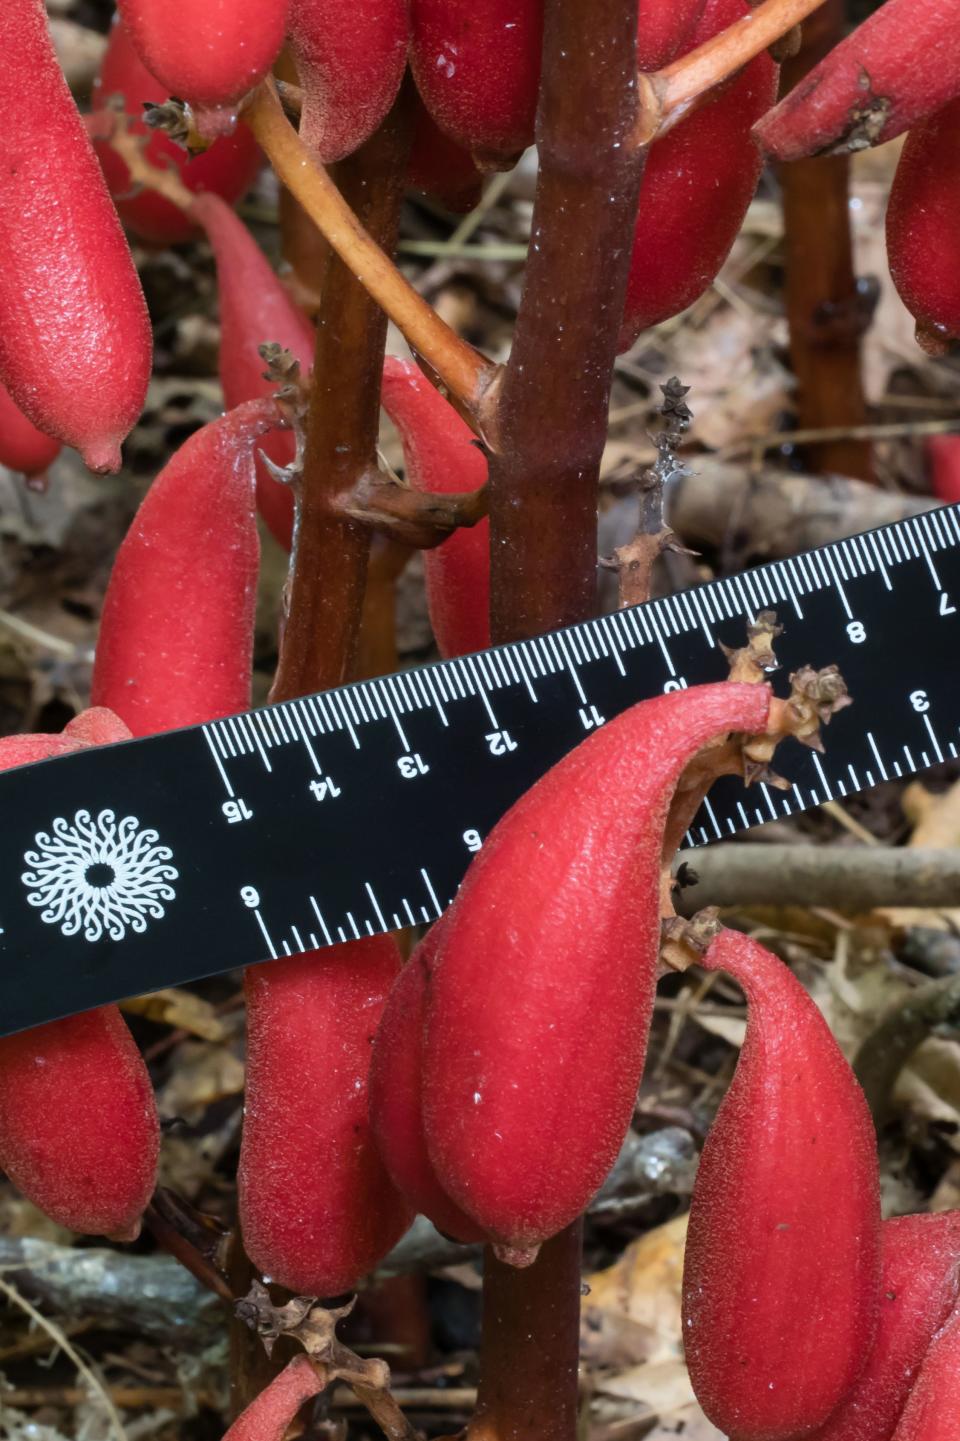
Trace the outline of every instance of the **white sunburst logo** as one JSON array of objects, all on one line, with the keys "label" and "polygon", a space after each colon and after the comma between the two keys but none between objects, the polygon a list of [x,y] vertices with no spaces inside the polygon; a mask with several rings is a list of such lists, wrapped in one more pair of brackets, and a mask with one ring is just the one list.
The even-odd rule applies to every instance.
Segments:
[{"label": "white sunburst logo", "polygon": [[178,872],[170,863],[173,851],[159,843],[158,831],[142,827],[136,817],[128,816],[118,821],[113,810],[105,809],[93,818],[87,810],[77,811],[72,822],[60,816],[52,822],[52,835],[41,831],[35,837],[37,849],[25,852],[24,861],[28,868],[22,875],[29,904],[41,909],[40,920],[59,927],[65,937],[81,934],[91,943],[107,936],[119,942],[129,929],[142,934],[150,919],[160,919],[176,893],[170,883],[178,878]]}]

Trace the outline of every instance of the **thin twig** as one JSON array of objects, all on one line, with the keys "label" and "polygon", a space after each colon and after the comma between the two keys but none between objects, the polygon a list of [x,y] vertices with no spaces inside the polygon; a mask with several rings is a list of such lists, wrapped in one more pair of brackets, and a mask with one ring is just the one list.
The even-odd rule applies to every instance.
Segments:
[{"label": "thin twig", "polygon": [[909,438],[960,431],[960,415],[949,419],[908,422],[896,422],[775,432],[727,447],[715,453],[713,459],[719,462],[767,453],[787,445],[806,445],[833,442],[840,439],[858,439],[867,440]]},{"label": "thin twig", "polygon": [[41,1313],[9,1282],[0,1277],[0,1293],[6,1296],[9,1302],[27,1314],[35,1324],[42,1328],[72,1362],[79,1374],[83,1376],[95,1397],[100,1401],[106,1414],[111,1434],[119,1441],[126,1441],[126,1434],[120,1417],[102,1382],[74,1348],[66,1335],[55,1323]]}]

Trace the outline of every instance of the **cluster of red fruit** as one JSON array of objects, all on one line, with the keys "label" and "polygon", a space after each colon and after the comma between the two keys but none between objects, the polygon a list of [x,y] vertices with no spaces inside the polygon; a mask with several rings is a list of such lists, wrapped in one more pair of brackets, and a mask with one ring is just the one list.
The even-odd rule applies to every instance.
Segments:
[{"label": "cluster of red fruit", "polygon": [[[763,732],[772,703],[767,687],[727,683],[653,700],[608,725],[553,770],[489,836],[456,900],[402,970],[395,942],[381,937],[249,970],[247,1106],[239,1180],[242,1231],[253,1261],[276,1281],[308,1295],[336,1295],[375,1265],[419,1209],[454,1237],[488,1240],[517,1265],[581,1213],[611,1165],[628,1126],[644,1059],[659,947],[662,850],[670,800],[692,756],[719,735]],[[186,214],[155,194],[129,194],[126,168],[106,144],[97,150],[125,224],[149,243],[175,243],[203,228],[218,261],[226,415],[188,440],[153,484],[117,557],[104,608],[93,686],[93,707],[58,735],[0,740],[0,768],[238,712],[249,706],[254,597],[259,563],[256,507],[289,546],[293,500],[255,461],[259,445],[280,465],[292,456],[257,355],[261,341],[279,341],[309,370],[314,334],[229,206],[250,185],[260,157],[236,112],[288,39],[303,88],[302,133],[322,161],[350,154],[377,126],[395,98],[408,58],[420,95],[411,181],[448,195],[469,195],[481,168],[509,163],[534,136],[543,0],[395,0],[359,7],[321,0],[235,0],[230,23],[198,3],[185,26],[160,0],[123,0],[95,102],[186,100],[211,148],[192,159],[154,132],[151,156],[176,167],[196,197]],[[706,1410],[735,1440],[934,1441],[942,1408],[958,1401],[960,1220],[954,1215],[880,1222],[875,1143],[861,1093],[814,1006],[780,962],[746,939],[726,932],[706,952],[705,965],[730,971],[749,997],[748,1035],[734,1083],[705,1149],[692,1212],[684,1317],[691,1373]],[[739,228],[762,162],[750,130],[778,157],[887,138],[911,126],[891,204],[890,248],[898,286],[926,330],[960,332],[960,269],[942,258],[960,175],[955,129],[960,57],[958,0],[890,0],[774,111],[776,67],[765,53],[656,142],[644,173],[621,344],[686,306],[712,282]],[[120,444],[142,409],[151,362],[149,321],[128,247],[89,139],[53,57],[40,0],[5,0],[0,21],[11,101],[0,141],[0,376],[9,393],[0,416],[0,459],[40,470],[61,441],[77,447],[93,470],[116,469]],[[46,1212],[73,1229],[131,1238],[154,1185],[159,1129],[147,1072],[117,1008],[109,1007],[0,1041],[0,1165]],[[432,491],[477,489],[486,467],[468,428],[411,363],[387,359],[382,402],[402,434],[411,485]],[[427,554],[430,613],[445,656],[488,644],[486,523]],[[656,71],[747,14],[746,0],[640,0],[638,65]],[[305,1395],[305,1378],[285,1372],[284,1406]],[[628,798],[611,814],[596,797]]]}]

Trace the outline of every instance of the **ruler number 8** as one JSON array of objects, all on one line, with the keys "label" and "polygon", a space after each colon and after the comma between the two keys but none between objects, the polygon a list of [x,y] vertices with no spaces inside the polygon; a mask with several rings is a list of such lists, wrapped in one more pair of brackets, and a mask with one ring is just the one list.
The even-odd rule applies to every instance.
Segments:
[{"label": "ruler number 8", "polygon": [[850,641],[855,644],[861,644],[866,640],[867,636],[865,628],[862,622],[857,620],[852,620],[847,624],[846,629],[847,634]]}]

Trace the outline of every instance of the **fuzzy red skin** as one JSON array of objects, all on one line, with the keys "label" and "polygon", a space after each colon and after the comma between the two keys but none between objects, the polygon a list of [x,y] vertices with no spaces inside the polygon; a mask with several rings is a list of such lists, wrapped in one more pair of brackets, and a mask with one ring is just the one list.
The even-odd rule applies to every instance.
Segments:
[{"label": "fuzzy red skin", "polygon": [[[161,168],[174,168],[189,191],[213,191],[231,205],[243,197],[254,181],[263,158],[249,128],[239,123],[233,135],[219,139],[207,150],[193,158],[161,130],[151,130],[141,119],[143,102],[162,103],[169,92],[143,65],[120,18],[115,19],[91,99],[94,112],[103,111],[111,97],[121,95],[134,134],[149,136],[145,149],[147,160]],[[185,242],[198,234],[198,229],[179,208],[153,190],[132,188],[127,165],[111,145],[95,141],[95,149],[122,222],[140,239],[154,245],[170,245]]]},{"label": "fuzzy red skin", "polygon": [[305,1354],[298,1354],[250,1404],[225,1433],[223,1441],[282,1441],[290,1425],[305,1402],[324,1388],[324,1383]]},{"label": "fuzzy red skin", "polygon": [[413,129],[407,176],[408,184],[413,188],[436,198],[448,209],[456,213],[467,213],[478,203],[482,192],[482,177],[469,153],[438,128],[415,91]]},{"label": "fuzzy red skin", "polygon": [[705,953],[704,967],[729,973],[745,992],[748,1004],[747,1030],[734,1078],[704,1145],[692,1198],[683,1281],[684,1342],[689,1373],[699,1402],[714,1424],[737,1441],[791,1441],[821,1425],[850,1391],[866,1361],[878,1324],[880,1271],[880,1219],[877,1150],[873,1125],[862,1091],[813,1000],[780,960],[740,933],[724,930]]},{"label": "fuzzy red skin", "polygon": [[265,1276],[299,1294],[332,1297],[350,1289],[381,1260],[408,1227],[413,1214],[392,1183],[375,1147],[368,1118],[367,1087],[372,1041],[390,989],[399,974],[401,957],[393,937],[376,936],[246,969],[244,978],[248,1033],[246,1099],[238,1182],[241,1227],[247,1253]]},{"label": "fuzzy red skin", "polygon": [[0,53],[3,57],[0,97],[7,118],[0,132],[0,276],[0,379],[20,409],[41,430],[77,448],[92,471],[116,471],[120,464],[120,444],[142,411],[151,366],[152,344],[149,319],[131,254],[83,124],[64,80],[49,37],[42,0],[6,0],[0,7]]},{"label": "fuzzy red skin", "polygon": [[[755,58],[709,103],[695,111],[650,149],[642,182],[624,313],[618,344],[620,353],[630,348],[642,331],[683,311],[710,287],[726,260],[754,194],[762,166],[760,154],[750,135],[751,126],[775,99],[778,69],[766,53]],[[693,49],[750,11],[744,0],[708,0],[705,11],[685,50]]]},{"label": "fuzzy red skin", "polygon": [[653,72],[670,62],[693,33],[701,18],[707,0],[638,0],[638,37],[637,60],[638,69],[643,72]]},{"label": "fuzzy red skin", "polygon": [[[418,491],[453,494],[479,489],[487,480],[487,462],[482,452],[473,442],[473,433],[452,407],[427,380],[414,363],[387,356],[383,372],[382,405],[402,438],[407,481]],[[485,518],[472,527],[461,527],[438,547],[423,552],[429,615],[439,650],[446,659],[489,647],[489,521]]]},{"label": "fuzzy red skin", "polygon": [[926,449],[930,470],[932,493],[945,504],[960,503],[960,435],[942,435],[929,437],[926,442]]},{"label": "fuzzy red skin", "polygon": [[[910,130],[900,156],[890,193],[886,217],[886,243],[891,274],[900,297],[917,322],[918,340],[934,347],[960,336],[960,267],[957,263],[956,237],[960,230],[960,98]],[[960,14],[955,22],[960,30]]]},{"label": "fuzzy red skin", "polygon": [[[154,1189],[159,1143],[159,1125],[150,1081],[143,1060],[117,1007],[107,1006],[0,1039],[0,1167],[26,1196],[55,1222],[77,1232],[133,1241],[140,1230],[140,1217]],[[72,720],[61,735],[19,735],[0,739],[0,770],[131,738],[120,719],[105,710],[89,710]]]},{"label": "fuzzy red skin", "polygon": [[166,94],[187,101],[201,112],[197,118],[206,134],[233,129],[233,110],[237,103],[266,76],[283,46],[289,0],[194,0],[187,17],[181,7],[166,0],[118,0],[119,11],[145,67],[166,89]]},{"label": "fuzzy red skin", "polygon": [[61,442],[37,429],[18,407],[4,387],[0,385],[0,463],[10,469],[30,477],[42,475],[60,452]]},{"label": "fuzzy red skin", "polygon": [[530,1261],[537,1246],[580,1215],[612,1166],[630,1122],[644,1060],[660,940],[659,884],[663,833],[672,794],[687,761],[707,741],[730,730],[762,731],[769,707],[769,688],[725,682],[654,698],[613,719],[554,766],[499,822],[477,854],[446,917],[429,986],[423,1057],[423,1116],[429,1156],[441,1188],[494,1240],[507,1260]]},{"label": "fuzzy red skin", "polygon": [[897,1217],[881,1223],[882,1264],[878,1331],[868,1359],[853,1389],[822,1428],[811,1435],[810,1441],[890,1441],[933,1337],[948,1318],[957,1301],[960,1263],[960,1211]]},{"label": "fuzzy red skin", "polygon": [[[191,213],[204,230],[213,250],[217,268],[221,336],[218,368],[226,407],[231,409],[254,398],[272,396],[276,387],[264,377],[264,363],[257,350],[262,342],[275,342],[290,350],[300,363],[303,376],[307,376],[312,366],[315,338],[313,326],[291,298],[243,222],[215,195],[204,195],[195,200]],[[274,479],[257,458],[257,505],[272,534],[287,551],[291,546],[295,502],[290,487]],[[265,438],[260,447],[277,465],[285,466],[294,459],[295,443],[291,432],[277,431]]]},{"label": "fuzzy red skin", "polygon": [[532,142],[540,72],[544,0],[474,0],[469,5],[460,0],[412,0],[410,63],[421,97],[439,127],[460,145],[486,162],[511,161]]},{"label": "fuzzy red skin", "polygon": [[894,1434],[893,1441],[956,1441],[960,1411],[960,1306],[957,1306],[932,1341]]},{"label": "fuzzy red skin", "polygon": [[300,135],[325,165],[350,155],[374,132],[393,104],[405,69],[409,36],[408,0],[306,0],[291,0],[289,39],[303,93]]},{"label": "fuzzy red skin", "polygon": [[485,1232],[451,1201],[438,1182],[428,1156],[422,1118],[422,1055],[428,975],[440,939],[442,920],[436,923],[417,947],[392,988],[375,1037],[369,1079],[369,1113],[377,1148],[395,1185],[419,1214],[427,1216],[442,1234],[467,1244],[485,1240]]},{"label": "fuzzy red skin", "polygon": [[154,481],[118,551],[106,593],[94,663],[91,692],[94,705],[108,705],[139,736],[210,721],[249,708],[255,596],[259,561],[259,540],[256,528],[254,446],[277,422],[277,410],[271,400],[251,401],[202,428],[185,442]]},{"label": "fuzzy red skin", "polygon": [[767,155],[782,161],[863,147],[863,126],[857,124],[857,115],[872,96],[884,99],[890,107],[869,135],[869,144],[880,144],[897,136],[960,94],[960,0],[888,0],[838,45],[755,127],[754,134]]}]

